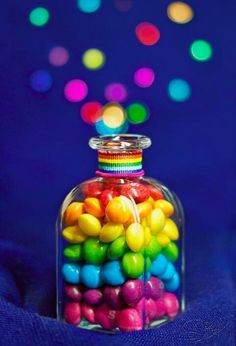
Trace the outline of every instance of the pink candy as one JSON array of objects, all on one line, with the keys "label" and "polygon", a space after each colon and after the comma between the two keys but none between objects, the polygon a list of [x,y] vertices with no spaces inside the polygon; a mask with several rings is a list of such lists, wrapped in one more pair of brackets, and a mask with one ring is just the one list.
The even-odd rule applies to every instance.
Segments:
[{"label": "pink candy", "polygon": [[83,288],[79,285],[65,285],[64,288],[64,290],[67,296],[73,300],[77,302],[80,302],[82,299]]},{"label": "pink candy", "polygon": [[117,324],[117,317],[120,311],[111,309],[107,304],[103,304],[96,308],[95,315],[95,319],[96,323],[100,324],[104,329],[110,330],[116,328]]},{"label": "pink candy", "polygon": [[143,326],[142,318],[137,310],[133,308],[127,308],[122,310],[121,310],[118,316],[117,324],[120,330],[124,332],[127,332],[140,330],[144,327]]},{"label": "pink candy", "polygon": [[102,303],[103,299],[103,295],[101,290],[97,289],[90,289],[86,290],[83,296],[84,301],[88,304],[91,305],[97,305]]},{"label": "pink candy", "polygon": [[66,304],[64,310],[64,314],[65,320],[69,323],[74,325],[78,325],[80,323],[81,319],[81,308],[79,303],[75,302],[70,302]]},{"label": "pink candy", "polygon": [[93,307],[88,305],[89,304],[83,303],[81,306],[81,310],[83,318],[84,318],[89,322],[94,324],[95,322],[95,311]]},{"label": "pink candy", "polygon": [[177,297],[172,293],[167,292],[162,296],[161,300],[162,299],[165,305],[166,310],[166,314],[170,317],[175,317],[178,313],[179,307],[179,303]]}]

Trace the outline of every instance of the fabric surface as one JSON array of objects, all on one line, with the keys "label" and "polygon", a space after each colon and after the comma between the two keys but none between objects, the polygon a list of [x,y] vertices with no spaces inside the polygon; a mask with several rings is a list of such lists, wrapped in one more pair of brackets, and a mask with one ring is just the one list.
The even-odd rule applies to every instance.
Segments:
[{"label": "fabric surface", "polygon": [[[104,0],[100,10],[88,16],[77,10],[75,1],[1,0],[0,23],[1,40],[0,89],[0,162],[0,346],[105,345],[143,345],[171,346],[212,345],[235,346],[236,280],[236,219],[235,215],[236,193],[235,155],[236,151],[235,128],[235,63],[236,59],[235,38],[235,1],[188,1],[195,11],[194,21],[186,25],[177,25],[169,21],[166,14],[166,7],[170,1],[144,0],[133,1],[134,7],[125,14],[115,10],[113,1]],[[145,134],[152,138],[152,147],[144,152],[144,165],[145,173],[163,182],[177,193],[184,206],[186,217],[186,285],[187,311],[173,321],[155,329],[112,336],[78,329],[55,321],[55,219],[61,202],[71,188],[84,180],[93,176],[96,169],[96,154],[87,145],[89,138],[97,133],[80,119],[79,112],[81,105],[69,104],[62,95],[65,82],[73,78],[81,78],[87,82],[89,89],[87,100],[95,100],[105,103],[104,89],[108,83],[121,82],[127,86],[128,98],[127,104],[134,101],[145,102],[150,109],[150,118],[146,123],[136,126],[131,124],[129,132]],[[135,26],[142,21],[151,21],[159,27],[161,34],[160,42],[152,47],[145,47],[139,44],[134,35]],[[177,103],[170,100],[165,89],[172,78],[184,78],[191,84],[192,96],[187,102]],[[207,39],[213,46],[213,59],[206,63],[198,63],[189,57],[189,43],[198,38]],[[103,69],[96,72],[86,70],[81,62],[83,51],[95,46],[105,52],[107,61]],[[53,79],[53,86],[46,94],[38,94],[29,88],[29,79],[32,72],[42,68],[48,69]],[[152,87],[141,91],[133,82],[133,74],[136,69],[146,65],[156,71],[156,79]],[[52,67],[48,62],[48,52],[54,45],[61,45],[69,49],[70,57],[68,64],[61,68]],[[48,24],[41,28],[32,27],[28,20],[28,14],[35,6],[46,6],[52,15]]]}]

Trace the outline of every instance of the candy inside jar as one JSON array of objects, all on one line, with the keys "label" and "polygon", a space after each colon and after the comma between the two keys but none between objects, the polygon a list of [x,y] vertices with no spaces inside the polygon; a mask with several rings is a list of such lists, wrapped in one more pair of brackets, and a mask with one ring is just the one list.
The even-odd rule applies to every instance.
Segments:
[{"label": "candy inside jar", "polygon": [[90,146],[98,151],[98,166],[97,177],[81,183],[68,194],[61,207],[57,224],[57,263],[58,319],[79,327],[110,332],[123,331],[134,331],[154,327],[177,316],[185,308],[184,293],[183,213],[181,205],[175,194],[158,181],[144,177],[142,166],[142,150],[150,146],[151,142],[149,138],[139,135],[97,136],[90,140]]}]

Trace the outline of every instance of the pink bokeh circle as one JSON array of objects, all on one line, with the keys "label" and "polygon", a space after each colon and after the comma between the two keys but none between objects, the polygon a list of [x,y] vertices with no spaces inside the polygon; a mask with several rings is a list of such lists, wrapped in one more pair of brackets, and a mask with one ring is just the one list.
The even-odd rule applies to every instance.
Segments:
[{"label": "pink bokeh circle", "polygon": [[150,68],[146,67],[142,67],[135,72],[134,77],[134,82],[140,87],[145,88],[150,87],[153,83],[155,79],[155,75],[154,71]]},{"label": "pink bokeh circle", "polygon": [[87,96],[88,90],[87,84],[83,81],[79,79],[73,79],[66,83],[65,87],[64,88],[64,95],[67,100],[71,102],[78,102],[82,100]]}]

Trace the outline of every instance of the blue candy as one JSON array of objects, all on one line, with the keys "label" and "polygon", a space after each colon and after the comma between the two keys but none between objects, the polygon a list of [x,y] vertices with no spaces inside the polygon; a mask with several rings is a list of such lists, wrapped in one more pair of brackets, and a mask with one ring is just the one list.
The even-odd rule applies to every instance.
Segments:
[{"label": "blue candy", "polygon": [[145,281],[150,280],[151,276],[151,271],[150,273],[149,271],[144,273],[137,279],[144,280],[142,281],[147,280]]},{"label": "blue candy", "polygon": [[156,259],[152,262],[151,267],[151,274],[159,277],[162,273],[164,273],[167,268],[168,262],[166,258],[163,254],[159,254]]},{"label": "blue candy", "polygon": [[62,269],[62,273],[64,278],[66,282],[73,284],[78,284],[80,280],[80,266],[76,264],[68,263],[67,263],[63,265]]},{"label": "blue candy", "polygon": [[172,279],[172,278],[176,272],[175,269],[174,265],[170,262],[167,264],[166,270],[158,276],[162,280],[168,280]]},{"label": "blue candy", "polygon": [[179,288],[180,282],[180,278],[178,273],[176,271],[174,275],[170,280],[169,280],[164,283],[165,289],[167,291],[173,292],[177,290]]},{"label": "blue candy", "polygon": [[101,267],[96,265],[88,264],[83,265],[80,272],[80,277],[81,281],[86,287],[93,288],[97,288],[101,286],[102,285],[101,274]]},{"label": "blue candy", "polygon": [[104,281],[106,284],[114,286],[123,284],[125,281],[126,280],[121,267],[121,262],[119,261],[110,261],[102,266],[102,277]]}]

